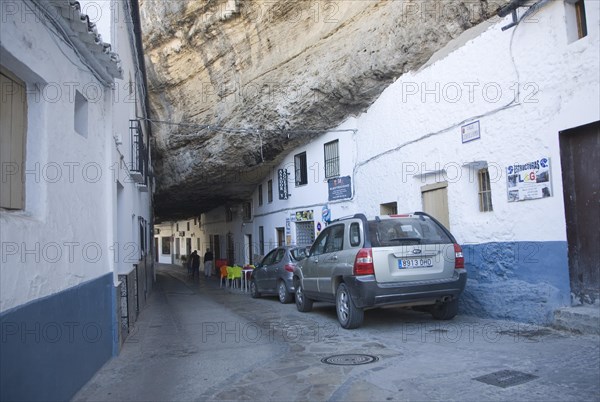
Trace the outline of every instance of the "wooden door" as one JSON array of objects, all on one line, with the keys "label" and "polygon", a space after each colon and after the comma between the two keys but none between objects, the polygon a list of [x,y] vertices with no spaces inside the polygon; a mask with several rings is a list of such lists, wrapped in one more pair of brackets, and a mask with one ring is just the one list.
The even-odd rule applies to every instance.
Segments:
[{"label": "wooden door", "polygon": [[422,195],[423,211],[431,215],[443,224],[446,228],[450,229],[449,220],[448,197],[447,186],[449,185],[445,182],[442,182],[422,187],[421,191]]},{"label": "wooden door", "polygon": [[600,121],[573,129],[560,132],[560,146],[564,202],[567,233],[569,268],[571,291],[581,302],[592,303],[600,298],[600,175],[599,171],[600,161]]}]

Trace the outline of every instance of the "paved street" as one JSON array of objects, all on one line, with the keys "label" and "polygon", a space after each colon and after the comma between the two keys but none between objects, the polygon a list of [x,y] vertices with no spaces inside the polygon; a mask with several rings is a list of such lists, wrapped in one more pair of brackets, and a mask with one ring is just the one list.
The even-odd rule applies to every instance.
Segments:
[{"label": "paved street", "polygon": [[[148,305],[141,313],[134,332],[126,341],[119,356],[110,360],[75,397],[77,401],[178,400],[344,400],[369,401],[414,400],[441,400],[516,401],[525,400],[600,401],[600,361],[598,336],[581,336],[548,328],[458,315],[452,322],[435,322],[429,315],[397,309],[374,310],[366,313],[363,327],[350,331],[339,329],[333,305],[317,303],[312,313],[299,313],[293,304],[281,305],[275,297],[252,299],[249,294],[219,288],[218,279],[191,281],[181,267],[160,264],[157,270],[157,283]],[[321,362],[323,358],[342,354],[372,355],[377,361],[359,365],[332,365]],[[519,373],[532,375],[527,382],[503,388],[474,379],[503,370],[514,370],[518,373],[501,373],[495,379],[510,382]],[[337,363],[348,362],[342,357]]]}]

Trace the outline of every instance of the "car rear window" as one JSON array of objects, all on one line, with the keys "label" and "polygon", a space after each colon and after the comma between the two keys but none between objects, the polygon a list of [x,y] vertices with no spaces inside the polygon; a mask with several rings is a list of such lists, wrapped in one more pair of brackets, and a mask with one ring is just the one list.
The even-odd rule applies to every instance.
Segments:
[{"label": "car rear window", "polygon": [[452,243],[451,239],[439,225],[428,217],[424,216],[417,216],[413,217],[407,217],[387,219],[383,219],[379,221],[369,221],[369,233],[372,247],[383,247],[403,245],[426,244],[443,244]]}]

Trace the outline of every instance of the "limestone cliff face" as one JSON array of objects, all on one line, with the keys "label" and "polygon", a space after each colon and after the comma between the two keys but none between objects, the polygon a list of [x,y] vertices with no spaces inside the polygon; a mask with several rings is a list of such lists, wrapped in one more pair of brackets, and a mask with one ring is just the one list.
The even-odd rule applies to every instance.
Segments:
[{"label": "limestone cliff face", "polygon": [[428,1],[354,0],[350,1],[270,0],[261,1],[221,0],[187,1],[141,0],[141,10],[149,84],[149,95],[153,119],[181,124],[154,123],[154,160],[157,179],[156,212],[158,217],[193,216],[217,206],[247,198],[270,166],[292,148],[335,126],[351,115],[364,111],[394,79],[421,66],[438,50],[467,29],[493,16],[497,8],[509,1],[459,0]]}]

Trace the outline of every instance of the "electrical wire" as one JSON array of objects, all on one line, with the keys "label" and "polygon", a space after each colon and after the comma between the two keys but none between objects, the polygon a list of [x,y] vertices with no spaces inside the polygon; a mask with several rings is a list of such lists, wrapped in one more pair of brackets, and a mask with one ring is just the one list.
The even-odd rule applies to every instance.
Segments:
[{"label": "electrical wire", "polygon": [[[83,55],[79,51],[71,39],[69,35],[56,20],[55,16],[50,13],[43,7],[37,4],[41,0],[29,0],[46,18],[40,18],[40,20],[47,29],[49,28],[47,21],[51,23],[55,30],[53,33],[61,32],[59,33],[63,35],[50,35],[53,41],[56,43],[54,37],[57,36],[61,38],[74,52],[78,57],[81,63],[86,66],[96,79],[104,85],[110,87],[114,86],[112,82],[108,82],[100,76],[94,68],[88,63]],[[79,69],[83,71],[69,56],[65,54],[65,53],[57,43],[57,46],[66,58]],[[34,12],[36,11],[30,8]]]}]

